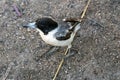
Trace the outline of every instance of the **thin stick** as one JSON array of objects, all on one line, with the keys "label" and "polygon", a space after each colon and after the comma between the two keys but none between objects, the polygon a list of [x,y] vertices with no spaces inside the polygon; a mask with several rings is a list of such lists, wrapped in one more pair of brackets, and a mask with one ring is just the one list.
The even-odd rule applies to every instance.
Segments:
[{"label": "thin stick", "polygon": [[[64,60],[65,59],[62,59],[58,67],[54,77],[53,80],[55,80],[63,64]],[[83,12],[81,16],[80,23],[82,21],[83,17],[84,17],[87,10],[89,3],[90,5],[90,0],[88,0],[87,5],[85,7]],[[65,55],[67,55],[69,49],[68,47],[64,54]]]},{"label": "thin stick", "polygon": [[89,5],[91,0],[88,0],[87,5],[85,7],[83,12],[81,16],[80,23],[84,17],[86,12],[88,8],[88,4]]},{"label": "thin stick", "polygon": [[[54,77],[53,80],[55,80],[59,72],[64,61],[64,59],[62,59],[59,65]],[[69,49],[70,48],[67,48],[64,55],[66,55]]]},{"label": "thin stick", "polygon": [[4,78],[1,80],[6,80],[7,76],[8,76],[13,64],[12,61],[8,66],[8,67],[5,74],[4,74],[2,78]]},{"label": "thin stick", "polygon": [[22,14],[15,3],[11,6],[13,6],[13,8],[18,16],[21,17],[22,15]]}]

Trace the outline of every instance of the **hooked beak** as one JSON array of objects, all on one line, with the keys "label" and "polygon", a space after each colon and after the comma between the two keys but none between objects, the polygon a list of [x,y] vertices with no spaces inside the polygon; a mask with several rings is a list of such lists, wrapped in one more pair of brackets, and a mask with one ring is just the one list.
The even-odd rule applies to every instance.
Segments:
[{"label": "hooked beak", "polygon": [[24,29],[25,28],[36,28],[36,22],[31,22],[33,23],[23,24]]}]

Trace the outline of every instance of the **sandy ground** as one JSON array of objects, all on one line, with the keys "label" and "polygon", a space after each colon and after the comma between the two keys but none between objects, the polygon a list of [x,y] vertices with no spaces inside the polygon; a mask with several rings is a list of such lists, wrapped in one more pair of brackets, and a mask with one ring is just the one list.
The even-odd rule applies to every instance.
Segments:
[{"label": "sandy ground", "polygon": [[[52,80],[59,63],[63,56],[63,52],[65,51],[65,48],[60,48],[60,50],[48,58],[39,58],[39,56],[46,52],[51,46],[44,43],[37,32],[35,30],[22,28],[22,24],[25,22],[31,22],[35,20],[40,17],[47,16],[51,16],[57,20],[62,20],[63,18],[70,17],[79,17],[84,8],[85,5],[87,0],[0,0],[0,80]],[[73,48],[78,50],[78,54],[76,54],[65,61],[56,80],[120,80],[120,0],[92,0],[84,20],[81,24],[81,28],[76,37],[73,43]],[[15,4],[20,7],[19,8],[22,15],[21,17],[18,16],[12,6],[14,4]]]}]

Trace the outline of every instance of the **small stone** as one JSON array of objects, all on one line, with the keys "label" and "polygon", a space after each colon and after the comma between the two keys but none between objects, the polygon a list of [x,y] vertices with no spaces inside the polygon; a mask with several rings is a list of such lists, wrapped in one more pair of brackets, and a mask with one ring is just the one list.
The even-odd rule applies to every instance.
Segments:
[{"label": "small stone", "polygon": [[24,36],[22,36],[18,38],[22,39],[26,39],[25,38]]}]

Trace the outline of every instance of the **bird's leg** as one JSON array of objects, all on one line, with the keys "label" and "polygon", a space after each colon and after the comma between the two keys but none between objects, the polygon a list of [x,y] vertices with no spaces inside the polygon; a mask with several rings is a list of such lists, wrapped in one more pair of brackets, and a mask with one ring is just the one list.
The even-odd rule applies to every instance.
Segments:
[{"label": "bird's leg", "polygon": [[78,50],[70,48],[73,46],[71,45],[69,45],[65,53],[64,59],[66,59],[73,56],[78,53]]},{"label": "bird's leg", "polygon": [[46,52],[41,55],[41,57],[43,57],[47,58],[54,54],[55,52],[59,50],[59,47],[53,46],[51,47],[50,48],[47,52]]},{"label": "bird's leg", "polygon": [[73,49],[69,49],[68,52],[68,54],[63,58],[65,59],[69,58],[73,56],[78,53],[78,51]]}]

